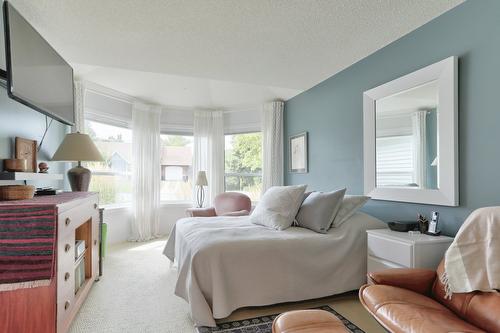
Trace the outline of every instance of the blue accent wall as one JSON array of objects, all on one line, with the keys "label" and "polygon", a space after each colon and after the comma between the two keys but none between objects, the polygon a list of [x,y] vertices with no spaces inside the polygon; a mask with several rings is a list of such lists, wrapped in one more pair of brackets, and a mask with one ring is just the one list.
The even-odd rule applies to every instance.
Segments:
[{"label": "blue accent wall", "polygon": [[[5,88],[0,87],[0,170],[3,170],[3,159],[14,158],[14,138],[17,136],[38,141],[39,144],[45,130],[45,116],[42,114],[15,101],[9,98]],[[62,124],[54,119],[48,131],[38,156],[38,161],[46,161],[50,160],[64,138],[65,134],[69,131],[69,126]],[[57,162],[49,162],[49,173],[65,173],[65,163]],[[62,189],[64,185],[60,180],[53,182],[31,182],[36,186],[50,186]]]},{"label": "blue accent wall", "polygon": [[[363,121],[362,92],[453,55],[459,56],[459,135],[460,207],[447,207],[372,200],[364,207],[364,211],[385,221],[396,219],[405,220],[414,220],[418,212],[430,216],[431,211],[436,210],[441,213],[441,228],[445,234],[454,235],[467,216],[473,209],[484,206],[500,205],[500,1],[494,0],[468,1],[446,13],[346,69],[286,102],[284,122],[285,147],[285,184],[309,184],[310,190],[331,190],[347,186],[349,194],[363,194]],[[309,136],[309,174],[289,174],[288,169],[288,136],[308,130]]]}]

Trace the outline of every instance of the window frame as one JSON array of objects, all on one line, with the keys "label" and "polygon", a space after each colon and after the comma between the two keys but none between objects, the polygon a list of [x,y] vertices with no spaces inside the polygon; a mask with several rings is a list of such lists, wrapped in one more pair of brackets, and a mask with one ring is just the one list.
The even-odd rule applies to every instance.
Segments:
[{"label": "window frame", "polygon": [[[84,121],[89,121],[132,131],[130,123],[114,122],[109,122],[105,120],[94,117],[84,117]],[[192,206],[192,200],[160,200],[160,206],[163,207],[169,206],[178,207],[183,207],[187,208]],[[259,173],[238,173],[230,172],[226,173],[225,164],[223,172],[224,176],[224,191],[226,191],[226,178],[228,175],[242,177],[259,177],[262,181],[263,175],[263,170]],[[179,128],[179,130],[164,130],[160,131],[160,135],[187,136],[194,138],[194,133],[184,128]],[[103,204],[102,207],[108,210],[131,209],[132,205],[132,201],[127,202]],[[251,134],[258,133],[262,134],[262,129],[247,129],[249,130],[237,131],[224,131],[224,137],[231,135]],[[121,175],[120,173],[108,171],[95,171],[91,169],[92,175]],[[257,200],[251,200],[254,205],[259,202],[260,198]],[[224,162],[226,155],[226,146],[224,146]],[[228,192],[234,192],[233,190]]]}]

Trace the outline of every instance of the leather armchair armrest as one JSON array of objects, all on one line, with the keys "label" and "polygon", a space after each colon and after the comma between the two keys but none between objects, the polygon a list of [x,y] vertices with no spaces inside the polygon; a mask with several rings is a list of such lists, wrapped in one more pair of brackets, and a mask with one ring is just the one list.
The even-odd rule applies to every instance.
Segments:
[{"label": "leather armchair armrest", "polygon": [[186,215],[189,217],[212,217],[217,216],[215,210],[215,208],[211,207],[209,208],[190,208],[186,210]]},{"label": "leather armchair armrest", "polygon": [[368,284],[378,284],[394,286],[410,290],[418,293],[427,295],[431,293],[432,286],[436,278],[436,272],[428,269],[407,269],[404,268],[400,269],[389,269],[377,272],[372,272],[368,273]]}]

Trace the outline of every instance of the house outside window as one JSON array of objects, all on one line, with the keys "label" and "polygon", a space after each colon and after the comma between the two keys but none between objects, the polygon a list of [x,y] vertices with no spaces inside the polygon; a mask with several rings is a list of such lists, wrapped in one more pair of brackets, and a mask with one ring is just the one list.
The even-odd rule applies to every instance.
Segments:
[{"label": "house outside window", "polygon": [[190,202],[192,199],[192,180],[193,140],[192,136],[175,135],[161,134],[162,143],[161,160],[161,200],[171,202]]},{"label": "house outside window", "polygon": [[252,201],[259,201],[262,189],[262,132],[253,132],[253,133],[231,134],[225,136],[225,191],[232,191],[244,193],[250,197]]},{"label": "house outside window", "polygon": [[86,133],[91,137],[103,156],[104,162],[87,162],[85,166],[92,171],[92,177],[89,190],[99,192],[101,205],[124,204],[131,203],[132,197],[131,164],[130,165],[132,150],[132,131],[127,128],[119,127],[93,121],[86,120],[85,125]]}]

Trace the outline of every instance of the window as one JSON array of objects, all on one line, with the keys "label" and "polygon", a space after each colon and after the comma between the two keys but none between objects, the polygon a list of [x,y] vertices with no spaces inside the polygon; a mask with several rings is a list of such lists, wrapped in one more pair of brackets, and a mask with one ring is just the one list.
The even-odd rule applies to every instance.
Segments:
[{"label": "window", "polygon": [[161,171],[161,201],[191,201],[192,197],[192,169],[193,147],[193,136],[169,135],[165,135],[161,134],[162,146],[162,150],[160,155]]},{"label": "window", "polygon": [[398,136],[380,137],[376,139],[376,155],[377,177],[376,181],[378,186],[417,186],[414,182],[413,151],[413,137],[410,135],[404,135],[402,136]]},{"label": "window", "polygon": [[225,136],[225,191],[232,191],[241,192],[248,195],[252,201],[258,201],[260,197],[262,188],[262,135],[259,131],[255,133],[235,134]]},{"label": "window", "polygon": [[132,131],[129,129],[86,120],[85,122],[86,132],[93,140],[104,158],[104,162],[90,162],[86,163],[86,167],[92,170],[92,177],[90,185],[90,191],[99,192],[100,198],[100,203],[105,205],[112,204],[121,204],[131,202],[132,192],[131,174],[132,136]]}]

